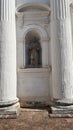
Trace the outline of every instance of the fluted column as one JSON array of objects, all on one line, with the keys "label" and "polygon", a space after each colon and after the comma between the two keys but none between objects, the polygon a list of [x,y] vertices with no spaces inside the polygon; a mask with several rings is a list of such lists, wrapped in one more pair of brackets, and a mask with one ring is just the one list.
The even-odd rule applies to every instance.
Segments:
[{"label": "fluted column", "polygon": [[73,85],[72,68],[72,40],[71,27],[70,14],[70,10],[69,3],[70,5],[70,0],[50,0],[51,5],[51,9],[52,13],[51,12],[52,17],[51,15],[52,21],[51,19],[52,23],[51,25],[52,33],[52,44],[51,42],[52,48],[52,72],[53,88],[53,99],[55,99],[55,103],[56,102],[62,105],[67,104],[73,104]]},{"label": "fluted column", "polygon": [[[15,0],[0,0],[0,107],[3,107],[3,110],[5,107],[5,112],[9,110],[10,111],[12,111],[17,112],[17,108],[19,108],[16,106],[19,106],[17,97],[16,96],[17,79],[16,72],[16,41],[15,24]],[[0,113],[1,115],[2,113],[2,112]]]}]

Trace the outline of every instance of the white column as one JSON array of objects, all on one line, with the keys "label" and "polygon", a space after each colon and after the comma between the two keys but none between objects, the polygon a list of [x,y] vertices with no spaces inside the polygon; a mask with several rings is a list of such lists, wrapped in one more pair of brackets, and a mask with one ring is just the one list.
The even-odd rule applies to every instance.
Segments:
[{"label": "white column", "polygon": [[70,0],[50,0],[51,5],[51,9],[52,13],[51,12],[52,18],[52,27],[51,25],[52,31],[52,44],[51,42],[52,46],[52,74],[53,78],[52,76],[53,82],[53,97],[54,99],[58,99],[57,103],[58,102],[61,103],[65,103],[69,104],[73,103],[73,85],[72,68],[72,40],[71,27],[70,14],[70,10],[69,3],[70,5]]},{"label": "white column", "polygon": [[[16,96],[17,79],[16,72],[16,40],[15,23],[15,0],[0,0],[0,106],[4,107],[6,106],[11,106],[11,105],[15,104],[15,108],[12,109],[15,111],[17,111],[17,106],[19,106],[17,97]],[[8,107],[6,107],[6,111],[8,111],[7,108]],[[10,112],[12,108],[10,107]],[[9,110],[9,107],[8,108]]]}]

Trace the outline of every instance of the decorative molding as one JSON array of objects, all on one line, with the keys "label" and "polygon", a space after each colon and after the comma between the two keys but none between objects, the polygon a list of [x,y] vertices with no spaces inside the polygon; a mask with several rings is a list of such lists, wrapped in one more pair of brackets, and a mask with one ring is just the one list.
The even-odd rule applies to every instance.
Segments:
[{"label": "decorative molding", "polygon": [[33,13],[33,9],[31,12],[29,11],[26,12],[26,10],[23,14],[21,13],[16,13],[16,16],[21,17],[21,16],[26,18],[33,17],[38,17],[39,15],[39,18],[41,14],[41,17],[45,16],[49,16],[51,14],[47,11],[35,11],[35,8]]},{"label": "decorative molding", "polygon": [[34,22],[35,23],[48,24],[50,20],[49,21],[50,17],[49,19],[50,15],[50,10],[48,6],[40,4],[25,4],[21,6],[20,5],[17,9],[16,7],[16,14],[18,25],[18,26],[22,26],[27,22],[31,23]]},{"label": "decorative molding", "polygon": [[47,40],[48,39],[48,35],[47,32],[44,27],[41,26],[37,24],[36,26],[36,24],[32,25],[33,24],[25,26],[25,28],[23,32],[24,32],[24,36],[23,36],[25,40],[26,33],[27,34],[29,31],[34,30],[35,31],[40,35],[41,39],[41,40],[46,39]]},{"label": "decorative molding", "polygon": [[18,72],[25,73],[23,72],[28,73],[42,73],[43,71],[43,73],[47,72],[48,74],[49,70],[48,67],[46,68],[31,68],[25,69],[27,68],[22,68],[18,69]]},{"label": "decorative molding", "polygon": [[41,16],[37,17],[31,18],[33,17],[29,18],[24,17],[20,19],[19,17],[17,20],[17,27],[22,28],[23,28],[24,25],[29,24],[38,24],[47,25],[51,22],[50,21],[49,19],[51,18],[45,17],[39,17]]},{"label": "decorative molding", "polygon": [[[16,8],[16,15],[23,15],[25,11],[26,12],[29,12],[25,10],[28,9],[26,10],[31,9],[32,9],[36,10],[37,8],[37,10],[40,9],[40,11],[46,11],[50,14],[51,11],[50,10],[49,6],[42,4],[37,4],[34,3],[30,4],[24,4]],[[20,10],[24,8],[24,11],[20,11]],[[38,11],[36,11],[36,12],[37,12]]]},{"label": "decorative molding", "polygon": [[25,68],[18,69],[18,72],[17,72],[19,76],[23,77],[22,78],[26,77],[30,78],[29,77],[33,78],[37,77],[35,78],[45,78],[43,77],[49,78],[50,74],[50,71],[48,67],[46,68],[38,68],[24,69]]}]

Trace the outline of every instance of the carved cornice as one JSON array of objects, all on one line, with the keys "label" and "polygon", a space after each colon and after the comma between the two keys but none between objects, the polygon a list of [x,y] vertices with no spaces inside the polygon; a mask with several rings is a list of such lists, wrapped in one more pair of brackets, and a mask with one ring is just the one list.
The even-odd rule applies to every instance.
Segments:
[{"label": "carved cornice", "polygon": [[50,17],[50,12],[51,12],[49,7],[47,5],[39,4],[24,4],[24,5],[17,7],[16,12],[17,22],[18,20],[18,26],[23,26],[25,22],[26,23],[30,23],[28,24],[32,23],[31,24],[34,22],[35,23],[48,24],[50,20],[49,21]]},{"label": "carved cornice", "polygon": [[51,12],[49,7],[46,5],[40,4],[36,4],[32,3],[34,4],[25,4],[16,8],[16,16],[21,17],[29,18],[30,17],[41,17],[39,16],[43,17],[46,16],[46,17],[50,15],[50,11]]}]

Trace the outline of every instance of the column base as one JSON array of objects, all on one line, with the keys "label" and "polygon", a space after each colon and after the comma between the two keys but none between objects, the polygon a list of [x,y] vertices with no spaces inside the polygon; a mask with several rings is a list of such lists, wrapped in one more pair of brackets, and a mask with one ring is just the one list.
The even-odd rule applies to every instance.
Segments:
[{"label": "column base", "polygon": [[2,107],[0,107],[0,118],[15,118],[19,115],[19,111],[20,105],[17,101],[17,103],[10,106]]},{"label": "column base", "polygon": [[63,100],[54,99],[51,105],[51,110],[50,117],[73,117],[73,98],[72,100],[70,99],[61,99]]},{"label": "column base", "polygon": [[55,105],[51,106],[51,113],[54,114],[73,114],[73,105],[67,106],[60,106]]},{"label": "column base", "polygon": [[62,106],[52,105],[51,108],[51,114],[50,112],[49,117],[50,117],[57,118],[55,117],[60,118],[73,118],[73,105],[67,106]]}]

